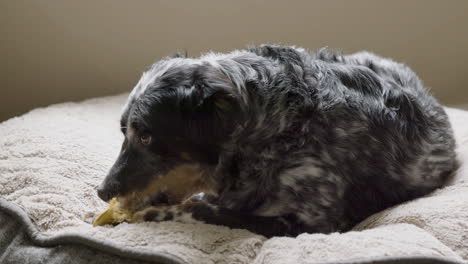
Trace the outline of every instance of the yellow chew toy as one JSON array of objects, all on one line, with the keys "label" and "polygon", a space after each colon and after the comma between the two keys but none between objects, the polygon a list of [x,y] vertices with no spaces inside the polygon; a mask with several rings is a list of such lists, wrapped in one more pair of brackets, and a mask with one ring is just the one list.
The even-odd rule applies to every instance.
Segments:
[{"label": "yellow chew toy", "polygon": [[127,221],[127,222],[131,220],[132,218],[132,213],[129,211],[125,210],[121,210],[120,207],[119,203],[116,198],[113,198],[109,203],[109,208],[95,219],[93,223],[93,226],[101,226],[111,224],[118,224]]}]

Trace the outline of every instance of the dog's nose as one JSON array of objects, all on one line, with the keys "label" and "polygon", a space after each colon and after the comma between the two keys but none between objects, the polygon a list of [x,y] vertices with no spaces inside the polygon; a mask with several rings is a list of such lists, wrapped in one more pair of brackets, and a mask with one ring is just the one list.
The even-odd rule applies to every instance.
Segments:
[{"label": "dog's nose", "polygon": [[102,199],[103,201],[108,202],[113,196],[113,194],[109,191],[101,187],[98,187],[97,191],[98,197]]}]

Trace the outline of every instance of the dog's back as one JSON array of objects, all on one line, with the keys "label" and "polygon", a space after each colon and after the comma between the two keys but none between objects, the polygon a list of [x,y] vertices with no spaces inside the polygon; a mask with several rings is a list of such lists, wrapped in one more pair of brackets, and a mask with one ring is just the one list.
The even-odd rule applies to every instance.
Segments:
[{"label": "dog's back", "polygon": [[[271,77],[270,84],[263,93],[263,99],[279,102],[280,106],[263,102],[263,110],[270,119],[262,120],[262,126],[251,126],[238,137],[233,151],[238,153],[242,175],[268,175],[263,178],[245,178],[247,188],[239,191],[238,203],[229,200],[226,204],[242,204],[242,209],[255,209],[257,214],[266,215],[293,213],[300,221],[310,226],[310,230],[325,232],[347,229],[371,214],[398,203],[424,195],[441,186],[456,168],[453,135],[447,116],[441,106],[428,93],[417,76],[407,66],[365,52],[344,56],[325,50],[314,53],[309,53],[301,49],[269,46],[251,49],[256,54],[268,59],[273,64],[281,65],[281,73]],[[262,129],[277,132],[260,133]],[[258,124],[258,118],[251,121]],[[260,193],[258,185],[263,185]]]},{"label": "dog's back", "polygon": [[[355,54],[344,57],[347,63],[362,65],[370,69],[381,78],[383,90],[382,96],[385,107],[385,112],[381,117],[375,116],[372,121],[376,124],[371,132],[379,136],[381,150],[387,154],[379,161],[383,163],[387,177],[381,177],[377,174],[369,177],[370,186],[356,185],[349,192],[361,192],[365,189],[376,189],[370,194],[362,197],[363,202],[375,200],[376,197],[383,196],[382,200],[374,201],[376,211],[394,204],[424,195],[437,188],[442,186],[454,172],[458,166],[454,149],[455,143],[452,130],[445,111],[428,92],[414,72],[405,65],[365,52]],[[360,220],[374,211],[365,208],[356,220]],[[351,198],[356,196],[350,193]],[[370,193],[368,190],[362,193]],[[353,211],[348,214],[353,215]]]}]

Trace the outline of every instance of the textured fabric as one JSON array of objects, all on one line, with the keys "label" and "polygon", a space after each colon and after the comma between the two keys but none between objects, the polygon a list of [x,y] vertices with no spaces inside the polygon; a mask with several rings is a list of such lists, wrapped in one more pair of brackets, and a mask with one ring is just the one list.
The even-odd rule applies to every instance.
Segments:
[{"label": "textured fabric", "polygon": [[[110,252],[98,247],[84,246],[88,243],[65,243],[61,241],[54,243],[53,239],[47,238],[36,238],[36,241],[32,241],[29,235],[30,233],[24,222],[4,212],[0,212],[0,263],[5,264],[15,264],[19,263],[38,264],[60,264],[64,263],[71,264],[87,263],[88,264],[124,264],[151,263],[142,260],[146,259],[153,260],[160,264],[166,263],[168,264],[181,263],[178,261],[162,256],[158,257],[153,255],[149,257],[131,255],[132,259],[125,257],[125,253],[114,250],[110,250],[113,254],[105,253]],[[38,240],[44,242],[48,241],[51,244],[47,247],[37,245]],[[0,207],[4,204],[5,200],[1,200]]]},{"label": "textured fabric", "polygon": [[[81,103],[67,103],[34,110],[20,117],[11,119],[0,124],[0,198],[19,207],[25,211],[37,229],[36,234],[43,241],[61,236],[66,238],[63,243],[76,242],[100,249],[108,253],[125,252],[120,256],[165,256],[169,259],[174,256],[189,263],[304,263],[330,261],[340,261],[390,256],[437,256],[459,261],[463,258],[468,259],[468,188],[468,168],[464,162],[468,160],[468,112],[452,109],[447,109],[455,130],[462,167],[456,177],[450,185],[422,198],[391,208],[372,216],[356,227],[353,232],[326,235],[320,234],[303,234],[295,238],[276,237],[268,240],[245,230],[238,230],[203,224],[184,224],[175,222],[124,224],[116,226],[93,227],[89,224],[94,215],[105,210],[106,204],[97,197],[95,189],[111,166],[118,153],[122,139],[119,129],[120,109],[124,102],[125,95],[88,100]],[[22,228],[18,228],[18,235],[2,235],[0,245],[2,249],[13,243],[11,237],[24,240]]]}]

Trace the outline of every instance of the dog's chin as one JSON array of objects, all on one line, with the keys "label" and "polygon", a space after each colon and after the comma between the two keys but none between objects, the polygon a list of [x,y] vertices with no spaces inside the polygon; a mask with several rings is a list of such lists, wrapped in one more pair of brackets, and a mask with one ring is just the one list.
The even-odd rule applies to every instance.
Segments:
[{"label": "dog's chin", "polygon": [[166,174],[160,176],[148,184],[144,189],[131,192],[125,195],[115,197],[119,204],[119,208],[132,212],[139,211],[150,206],[159,206],[180,204],[191,198],[193,196],[203,192],[213,194],[214,185],[204,170],[199,165],[182,165],[173,169]]}]

